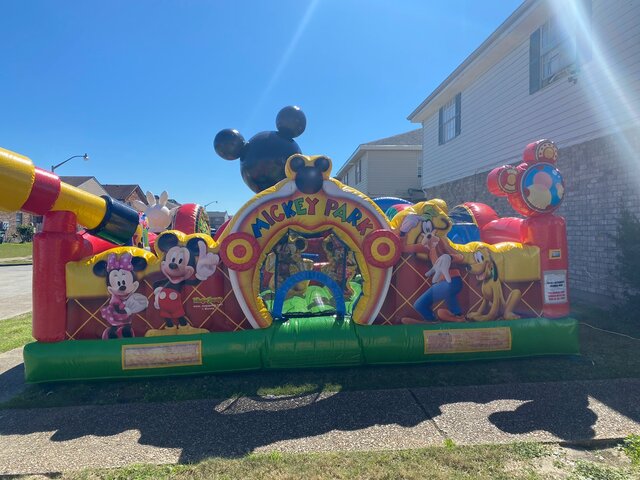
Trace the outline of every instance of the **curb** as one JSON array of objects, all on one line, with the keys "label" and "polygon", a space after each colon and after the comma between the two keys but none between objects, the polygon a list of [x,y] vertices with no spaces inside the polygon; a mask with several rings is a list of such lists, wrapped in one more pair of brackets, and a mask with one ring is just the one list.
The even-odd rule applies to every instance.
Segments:
[{"label": "curb", "polygon": [[623,442],[626,437],[611,437],[609,438],[594,439],[580,440],[570,441],[548,442],[539,442],[542,443],[555,443],[563,447],[575,447],[588,449],[603,448],[613,447]]},{"label": "curb", "polygon": [[34,264],[32,263],[0,263],[0,267],[20,266],[31,266]]}]

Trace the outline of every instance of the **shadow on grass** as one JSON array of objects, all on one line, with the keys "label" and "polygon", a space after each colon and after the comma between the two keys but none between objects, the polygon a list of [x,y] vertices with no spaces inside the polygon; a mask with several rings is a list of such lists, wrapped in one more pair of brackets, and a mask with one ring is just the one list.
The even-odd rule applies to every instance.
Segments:
[{"label": "shadow on grass", "polygon": [[[638,341],[583,327],[581,331],[582,357],[551,357],[514,360],[314,370],[254,372],[181,378],[48,384],[34,385],[3,406],[18,410],[0,412],[0,435],[20,435],[53,431],[51,440],[59,442],[91,435],[107,438],[132,429],[140,432],[139,444],[181,449],[181,462],[193,462],[212,456],[238,456],[279,441],[313,437],[335,431],[356,431],[379,425],[416,426],[433,418],[445,419],[448,405],[468,402],[471,413],[474,406],[499,401],[508,402],[486,416],[491,431],[515,434],[541,431],[551,433],[565,442],[584,441],[594,438],[597,416],[588,404],[591,396],[633,421],[640,421],[640,409],[628,399],[640,398],[640,382],[611,382],[552,384],[524,383],[637,377],[640,365]],[[601,328],[617,328],[637,337],[640,330],[636,324],[615,325],[615,320],[596,312],[584,312],[579,318]],[[472,417],[452,421],[451,430],[456,431],[475,421]],[[19,408],[80,405],[74,409],[23,410]],[[493,388],[455,388],[459,386],[495,384]],[[268,398],[269,395],[288,395],[288,398]],[[98,410],[88,405],[107,404]],[[492,438],[477,438],[479,442],[490,442]],[[227,400],[189,401],[214,398]]]},{"label": "shadow on grass", "polygon": [[7,370],[0,374],[0,402],[5,402],[13,398],[25,389],[24,383],[24,364],[20,364]]}]

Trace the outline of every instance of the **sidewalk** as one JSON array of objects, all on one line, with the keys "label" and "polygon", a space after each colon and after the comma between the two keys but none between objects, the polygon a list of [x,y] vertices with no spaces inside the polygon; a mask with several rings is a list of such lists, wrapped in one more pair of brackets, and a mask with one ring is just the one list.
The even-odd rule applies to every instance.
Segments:
[{"label": "sidewalk", "polygon": [[23,348],[21,347],[4,353],[0,354],[0,402],[4,402],[11,399],[22,391],[26,387],[24,379]]},{"label": "sidewalk", "polygon": [[[290,397],[248,397],[148,404],[128,404],[20,410],[0,410],[0,475],[66,471],[90,467],[115,467],[138,463],[196,462],[211,456],[235,457],[249,453],[274,451],[305,452],[403,449],[439,445],[448,437],[457,444],[500,443],[519,441],[552,441],[579,443],[623,438],[631,433],[640,433],[640,378],[604,381],[426,388],[313,394]],[[0,374],[0,391],[5,388]],[[0,363],[6,361],[5,354],[0,356]]]},{"label": "sidewalk", "polygon": [[32,263],[32,255],[28,255],[30,256],[13,257],[3,258],[0,259],[0,266],[7,265],[23,264],[27,265],[31,265]]},{"label": "sidewalk", "polygon": [[0,320],[10,318],[28,312],[32,310],[32,265],[0,265]]}]

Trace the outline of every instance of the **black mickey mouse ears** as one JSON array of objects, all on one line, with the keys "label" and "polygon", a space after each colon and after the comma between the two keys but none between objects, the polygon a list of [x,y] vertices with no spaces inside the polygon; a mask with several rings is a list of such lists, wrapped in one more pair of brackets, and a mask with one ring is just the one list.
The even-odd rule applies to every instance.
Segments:
[{"label": "black mickey mouse ears", "polygon": [[[239,131],[235,129],[223,129],[215,136],[214,143],[214,148],[217,154],[224,159],[229,160],[234,160],[241,157],[245,148],[251,141],[247,142]],[[277,115],[276,120],[276,127],[280,135],[291,140],[304,132],[306,127],[306,116],[298,106],[288,106],[281,109]]]},{"label": "black mickey mouse ears", "polygon": [[280,110],[276,118],[276,127],[279,133],[291,139],[299,136],[305,131],[306,125],[306,116],[298,106],[287,106]]},{"label": "black mickey mouse ears", "polygon": [[246,144],[244,137],[240,134],[238,130],[232,129],[223,129],[214,137],[214,148],[217,154],[224,159],[229,160],[239,159]]}]

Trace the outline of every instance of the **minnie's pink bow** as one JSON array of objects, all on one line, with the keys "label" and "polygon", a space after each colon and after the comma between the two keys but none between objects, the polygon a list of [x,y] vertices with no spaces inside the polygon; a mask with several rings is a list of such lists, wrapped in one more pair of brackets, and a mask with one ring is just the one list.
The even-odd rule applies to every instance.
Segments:
[{"label": "minnie's pink bow", "polygon": [[118,259],[117,255],[112,253],[108,255],[107,262],[107,272],[114,270],[124,270],[133,271],[132,259],[132,255],[130,253],[126,253],[122,254]]}]

